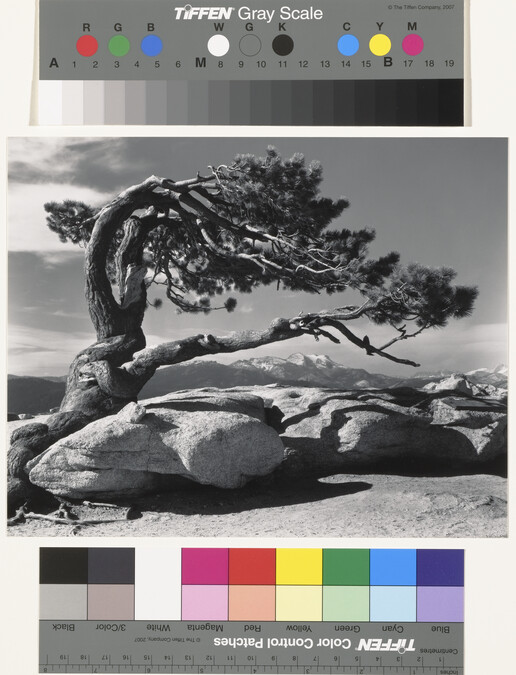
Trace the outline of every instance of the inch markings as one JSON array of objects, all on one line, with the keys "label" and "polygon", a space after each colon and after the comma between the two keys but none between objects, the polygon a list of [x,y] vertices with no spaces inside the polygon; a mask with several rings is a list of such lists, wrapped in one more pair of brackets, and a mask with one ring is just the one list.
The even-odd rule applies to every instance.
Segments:
[{"label": "inch markings", "polygon": [[54,664],[40,666],[40,673],[157,673],[213,674],[218,673],[231,674],[263,673],[276,674],[290,673],[331,675],[335,674],[364,675],[463,675],[463,668],[424,667],[416,668],[408,666],[308,666],[303,665],[291,666],[264,666],[256,667],[243,664],[228,666],[159,666],[131,665],[105,666],[101,664],[81,665],[77,664],[69,666]]},{"label": "inch markings", "polygon": [[[113,622],[107,634],[96,621],[77,621],[66,624],[66,631],[59,628],[62,624],[41,620],[40,625],[40,673],[259,673],[298,673],[330,675],[334,673],[361,675],[463,675],[463,623],[440,625],[433,623],[397,623],[396,634],[407,636],[401,639],[387,637],[394,625],[377,622],[366,622],[353,624],[316,622],[304,623],[302,635],[292,636],[292,625],[282,622],[214,622],[209,624],[197,622],[176,621],[153,624],[143,621]],[[341,634],[349,637],[332,637]]]}]

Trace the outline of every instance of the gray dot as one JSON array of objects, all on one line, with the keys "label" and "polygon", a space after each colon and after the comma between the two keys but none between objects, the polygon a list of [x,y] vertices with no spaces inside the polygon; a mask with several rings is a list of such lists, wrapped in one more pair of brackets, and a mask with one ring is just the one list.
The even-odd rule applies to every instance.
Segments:
[{"label": "gray dot", "polygon": [[239,46],[241,53],[247,56],[255,56],[260,52],[262,45],[260,38],[258,36],[251,34],[247,34],[242,37],[240,41]]}]

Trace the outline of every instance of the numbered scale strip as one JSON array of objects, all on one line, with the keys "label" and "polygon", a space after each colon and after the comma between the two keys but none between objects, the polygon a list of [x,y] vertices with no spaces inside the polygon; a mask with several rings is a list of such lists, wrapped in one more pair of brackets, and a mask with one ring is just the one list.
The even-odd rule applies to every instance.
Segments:
[{"label": "numbered scale strip", "polygon": [[313,666],[262,666],[258,667],[245,665],[215,666],[181,666],[174,668],[170,666],[151,666],[137,665],[115,666],[91,665],[76,666],[56,665],[41,666],[40,672],[47,673],[174,673],[232,673],[239,675],[250,673],[268,673],[272,675],[277,675],[285,673],[298,673],[302,674],[321,673],[356,675],[463,675],[463,668],[392,666]]},{"label": "numbered scale strip", "polygon": [[226,622],[191,622],[179,621],[154,623],[142,621],[119,622],[76,621],[72,622],[40,621],[40,673],[339,673],[371,675],[388,675],[396,673],[408,675],[463,675],[463,623],[356,623],[352,624],[327,622],[299,623],[274,622],[260,623]]}]

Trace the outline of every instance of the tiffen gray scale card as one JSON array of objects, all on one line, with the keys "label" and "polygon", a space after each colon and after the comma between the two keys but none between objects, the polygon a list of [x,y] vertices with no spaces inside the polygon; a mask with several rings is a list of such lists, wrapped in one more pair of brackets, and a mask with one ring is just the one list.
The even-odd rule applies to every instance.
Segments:
[{"label": "tiffen gray scale card", "polygon": [[[164,0],[40,0],[39,105],[38,124],[205,124],[294,125],[461,126],[464,122],[464,3],[398,4],[382,0],[323,0],[282,5],[262,0],[251,5],[180,5]],[[134,108],[135,85],[140,87],[151,104]]]}]

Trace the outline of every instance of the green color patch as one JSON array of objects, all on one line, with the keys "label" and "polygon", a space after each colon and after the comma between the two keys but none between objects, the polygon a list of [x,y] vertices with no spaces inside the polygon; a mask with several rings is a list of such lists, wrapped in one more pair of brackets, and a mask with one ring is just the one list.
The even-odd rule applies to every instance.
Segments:
[{"label": "green color patch", "polygon": [[342,586],[365,586],[369,585],[370,573],[369,560],[370,556],[369,549],[323,549],[323,585]]},{"label": "green color patch", "polygon": [[112,37],[109,41],[108,46],[110,53],[114,56],[125,56],[129,52],[130,48],[130,42],[126,36],[122,35],[117,35]]},{"label": "green color patch", "polygon": [[369,621],[369,587],[361,586],[323,586],[323,621]]}]

